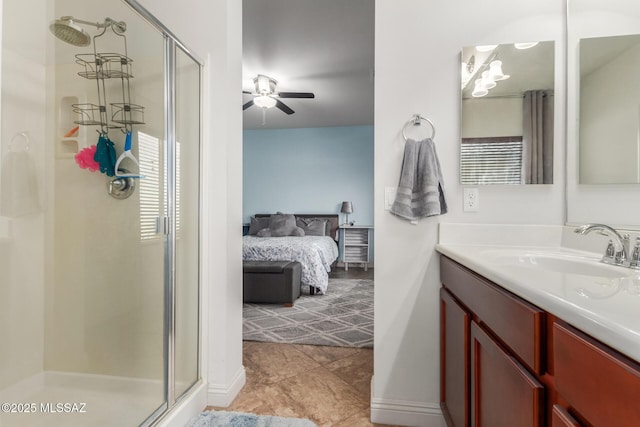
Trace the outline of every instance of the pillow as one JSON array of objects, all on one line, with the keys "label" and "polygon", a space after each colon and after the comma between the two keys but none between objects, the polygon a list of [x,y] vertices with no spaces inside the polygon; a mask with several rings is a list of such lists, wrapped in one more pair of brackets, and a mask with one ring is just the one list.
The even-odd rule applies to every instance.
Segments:
[{"label": "pillow", "polygon": [[328,221],[323,219],[317,218],[301,218],[297,217],[296,222],[298,227],[302,228],[306,235],[311,236],[323,236],[327,235],[327,225]]},{"label": "pillow", "polygon": [[270,217],[261,217],[255,218],[257,217],[252,216],[250,220],[250,225],[248,234],[251,235],[257,235],[257,233],[261,230],[269,227]]},{"label": "pillow", "polygon": [[302,228],[296,226],[296,220],[293,214],[284,214],[279,212],[270,216],[269,227],[261,230],[257,234],[258,237],[272,237],[295,236],[304,236],[305,234]]}]

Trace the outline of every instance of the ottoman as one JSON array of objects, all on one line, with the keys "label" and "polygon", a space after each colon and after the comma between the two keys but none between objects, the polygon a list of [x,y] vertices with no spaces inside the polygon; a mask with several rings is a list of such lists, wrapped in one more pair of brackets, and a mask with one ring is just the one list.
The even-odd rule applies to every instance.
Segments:
[{"label": "ottoman", "polygon": [[243,261],[243,301],[246,303],[266,303],[283,304],[286,306],[293,306],[294,301],[300,296],[301,266],[300,262],[280,261]]}]

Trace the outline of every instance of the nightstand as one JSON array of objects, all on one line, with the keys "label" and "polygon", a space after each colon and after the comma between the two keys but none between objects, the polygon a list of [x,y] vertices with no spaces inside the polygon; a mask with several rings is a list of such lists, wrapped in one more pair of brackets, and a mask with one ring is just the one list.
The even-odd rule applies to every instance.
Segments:
[{"label": "nightstand", "polygon": [[357,225],[351,226],[347,225],[339,226],[342,231],[341,241],[342,253],[342,260],[346,271],[348,271],[348,263],[362,263],[365,271],[367,271],[369,260],[369,254],[370,232],[373,228],[373,226],[365,225]]}]

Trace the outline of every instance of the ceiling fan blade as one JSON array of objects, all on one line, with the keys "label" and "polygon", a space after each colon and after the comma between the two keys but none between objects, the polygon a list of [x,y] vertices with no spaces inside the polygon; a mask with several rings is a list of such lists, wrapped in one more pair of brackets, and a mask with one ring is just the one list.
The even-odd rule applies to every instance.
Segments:
[{"label": "ceiling fan blade", "polygon": [[278,95],[281,98],[315,98],[315,97],[314,93],[294,92],[279,92]]},{"label": "ceiling fan blade", "polygon": [[245,110],[253,105],[254,105],[254,101],[252,100],[249,101],[243,105],[243,110]]},{"label": "ceiling fan blade", "polygon": [[276,100],[276,107],[278,108],[287,114],[290,115],[294,113],[294,110],[293,110],[285,104],[278,100]]}]

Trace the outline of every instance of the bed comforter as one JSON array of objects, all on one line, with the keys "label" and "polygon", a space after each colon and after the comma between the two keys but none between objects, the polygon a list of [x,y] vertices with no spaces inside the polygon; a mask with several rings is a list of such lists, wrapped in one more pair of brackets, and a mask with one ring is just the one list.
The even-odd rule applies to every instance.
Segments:
[{"label": "bed comforter", "polygon": [[326,293],[328,286],[328,274],[331,270],[331,266],[338,256],[338,248],[336,243],[332,238],[325,236],[311,236],[267,237],[243,236],[243,260],[252,261],[296,261],[301,263],[302,267],[301,283],[304,285],[313,286],[322,294]]}]

